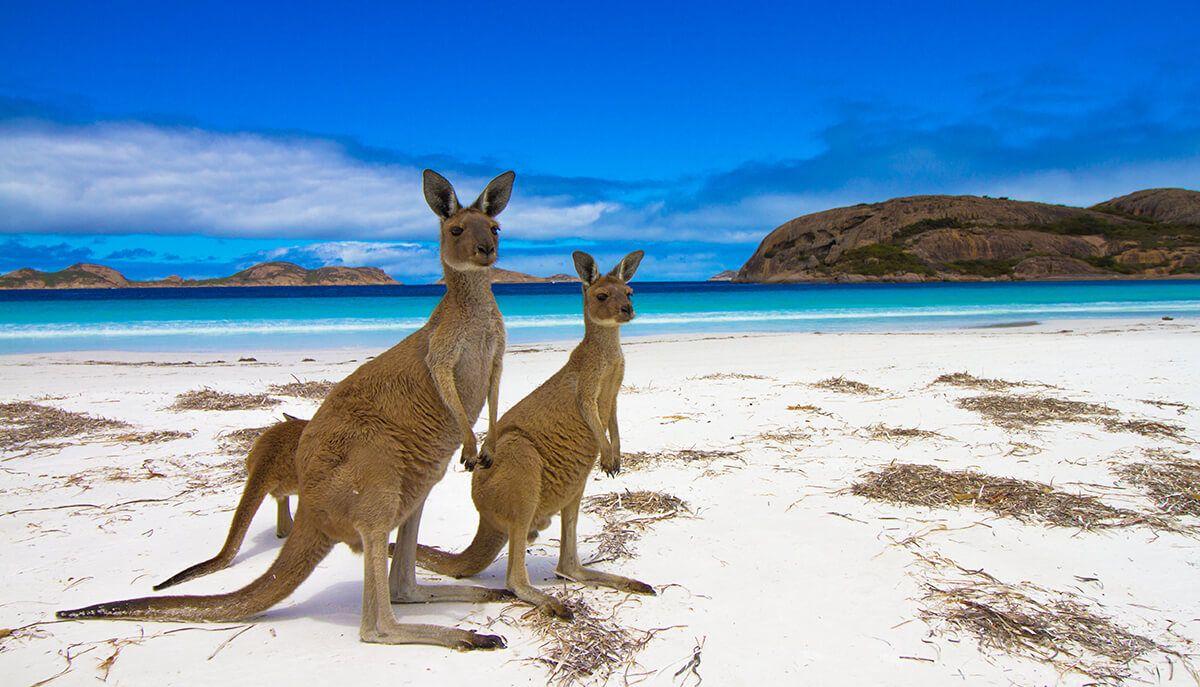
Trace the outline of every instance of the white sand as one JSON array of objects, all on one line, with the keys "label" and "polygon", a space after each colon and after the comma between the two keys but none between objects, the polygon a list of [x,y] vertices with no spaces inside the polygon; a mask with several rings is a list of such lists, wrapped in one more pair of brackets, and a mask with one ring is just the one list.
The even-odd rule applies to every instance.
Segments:
[{"label": "white sand", "polygon": [[[620,625],[662,629],[637,659],[653,684],[680,683],[673,675],[703,641],[701,673],[709,685],[771,684],[780,679],[817,685],[1084,684],[1088,679],[1039,662],[982,649],[973,637],[921,621],[925,582],[953,572],[922,563],[918,555],[939,555],[1007,581],[1074,593],[1130,630],[1186,652],[1200,635],[1200,539],[1141,528],[1086,532],[1024,523],[970,508],[933,510],[872,502],[843,491],[863,472],[898,460],[1048,482],[1065,491],[1098,495],[1114,506],[1152,511],[1154,506],[1137,488],[1118,484],[1111,467],[1142,458],[1143,448],[1165,447],[1196,458],[1193,444],[1106,431],[1091,424],[1046,425],[1034,434],[1004,431],[952,402],[979,392],[929,383],[944,372],[1053,384],[1055,397],[1109,404],[1126,415],[1184,425],[1189,436],[1200,439],[1200,331],[1195,324],[1146,319],[918,334],[795,334],[626,342],[628,391],[619,400],[625,453],[690,448],[741,451],[740,458],[706,466],[671,464],[591,480],[588,494],[627,489],[664,490],[689,501],[697,517],[659,522],[637,543],[635,559],[599,565],[658,585],[660,597],[633,599],[616,612]],[[282,411],[308,417],[317,402],[290,399],[272,409],[222,412],[165,410],[179,392],[205,386],[230,391],[260,391],[277,382],[342,378],[371,352],[247,352],[262,363],[183,368],[85,365],[82,360],[210,360],[231,355],[116,353],[21,355],[0,358],[0,401],[29,400],[129,421],[139,430],[194,429],[192,438],[143,446],[90,437],[0,463],[0,528],[4,541],[0,628],[51,620],[54,610],[150,593],[151,584],[217,551],[241,487],[190,493],[185,470],[230,460],[216,449],[221,432],[270,423]],[[62,671],[68,650],[74,662],[53,684],[94,684],[115,644],[122,646],[106,680],[123,685],[200,684],[544,684],[547,669],[526,660],[539,654],[539,642],[526,628],[496,624],[510,646],[501,652],[462,654],[433,648],[372,646],[358,642],[361,559],[340,546],[296,593],[210,657],[235,631],[166,631],[195,625],[119,622],[63,622],[0,640],[0,683],[27,686]],[[457,550],[468,542],[477,522],[468,497],[469,476],[455,464],[426,506],[421,541]],[[263,506],[234,567],[171,591],[207,593],[234,589],[259,574],[277,552],[273,507]],[[506,363],[501,403],[511,404],[562,364],[570,344],[512,347]],[[480,628],[503,611],[501,605],[394,606],[401,620]],[[868,439],[862,429],[875,423],[935,430],[947,438],[896,443]],[[557,523],[530,552],[531,578],[547,587],[557,552]],[[1193,683],[1185,671],[1156,654],[1130,670],[1149,683]],[[855,397],[805,385],[838,375],[882,387],[885,395]],[[614,591],[586,590],[587,598],[603,609],[623,599]],[[806,434],[782,446],[758,435],[791,428]],[[503,585],[504,557],[477,579],[491,586]],[[762,376],[766,379],[693,380],[720,371]],[[1011,456],[1014,441],[1037,445],[1041,453]],[[595,516],[583,516],[580,535],[594,534],[601,525]],[[793,404],[815,404],[827,415],[788,410]],[[1186,403],[1188,410],[1150,405],[1146,399]],[[112,468],[124,468],[134,480],[112,481]],[[102,506],[7,513],[69,504]],[[918,532],[926,535],[907,547],[894,544]],[[168,499],[104,509],[126,500]]]}]

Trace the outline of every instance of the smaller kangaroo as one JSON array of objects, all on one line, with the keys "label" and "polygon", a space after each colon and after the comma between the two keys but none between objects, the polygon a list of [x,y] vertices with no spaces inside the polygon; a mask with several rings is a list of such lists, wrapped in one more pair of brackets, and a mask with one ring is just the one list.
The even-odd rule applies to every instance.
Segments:
[{"label": "smaller kangaroo", "polygon": [[493,443],[492,468],[472,473],[472,498],[481,518],[473,542],[458,555],[427,546],[418,546],[417,562],[428,570],[455,577],[475,576],[495,560],[507,540],[509,549],[506,585],[517,597],[565,620],[574,616],[561,602],[531,586],[525,564],[526,544],[547,526],[553,513],[561,513],[561,540],[557,575],[576,582],[653,595],[653,588],[640,581],[583,567],[577,555],[576,522],[585,484],[599,453],[601,468],[612,477],[620,470],[620,445],[616,403],[624,372],[624,360],[620,345],[619,326],[633,319],[632,290],[628,285],[644,254],[641,250],[629,254],[602,278],[591,255],[576,250],[572,257],[583,284],[585,335],[563,368],[505,413],[485,443]]},{"label": "smaller kangaroo", "polygon": [[271,426],[256,439],[247,456],[247,480],[223,547],[213,558],[189,567],[153,587],[157,591],[228,567],[238,552],[256,512],[267,494],[275,498],[277,505],[276,537],[283,538],[289,536],[293,523],[290,510],[289,497],[298,493],[299,487],[295,456],[300,437],[309,422],[284,413],[284,421]]}]

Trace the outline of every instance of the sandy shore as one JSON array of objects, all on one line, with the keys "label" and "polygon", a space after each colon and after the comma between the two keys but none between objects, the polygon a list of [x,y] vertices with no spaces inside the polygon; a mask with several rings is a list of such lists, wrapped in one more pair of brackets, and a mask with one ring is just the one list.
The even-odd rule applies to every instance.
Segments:
[{"label": "sandy shore", "polygon": [[[653,583],[660,596],[638,599],[552,580],[558,524],[530,549],[531,578],[537,583],[586,599],[603,625],[645,646],[609,681],[696,685],[693,656],[707,685],[771,684],[778,680],[828,685],[1087,684],[1096,680],[1072,669],[1159,684],[1195,684],[1178,655],[1194,653],[1200,632],[1200,539],[1190,531],[1200,520],[1171,508],[1196,502],[1199,484],[1166,503],[1131,476],[1152,467],[1200,458],[1200,326],[1147,318],[1139,321],[1068,322],[923,334],[796,334],[629,341],[620,421],[628,468],[615,478],[593,475],[587,494],[645,490],[677,496],[688,508],[648,516],[618,509],[581,517],[584,558],[613,545],[612,532],[633,531],[628,558],[596,564]],[[241,488],[237,474],[242,456],[226,433],[270,424],[282,411],[308,418],[320,401],[273,394],[280,404],[244,410],[168,410],[180,393],[205,387],[232,393],[263,393],[273,384],[341,379],[374,351],[244,352],[256,361],[236,362],[238,355],[113,353],[0,356],[0,402],[24,401],[129,423],[5,448],[0,468],[0,531],[4,539],[0,628],[24,628],[0,638],[0,672],[6,685],[30,685],[62,673],[49,684],[275,684],[478,684],[483,675],[500,684],[545,684],[553,643],[516,607],[453,604],[395,607],[401,620],[493,629],[510,641],[504,652],[461,654],[431,648],[370,646],[358,642],[361,559],[340,546],[293,596],[252,623],[217,625],[51,621],[55,609],[150,593],[150,584],[218,550]],[[468,475],[455,465],[427,503],[421,540],[458,550],[475,530]],[[935,467],[926,478],[969,469],[980,482],[923,497],[950,501],[944,508],[888,500],[886,486],[852,488],[900,463]],[[264,506],[234,567],[180,587],[181,594],[231,590],[258,575],[275,555],[274,508]],[[561,365],[570,344],[512,346],[506,361],[501,403],[511,405]],[[1019,650],[978,629],[1032,610],[1047,624]],[[1002,478],[1032,481],[1045,504],[1025,511],[994,494],[1019,489]],[[1038,423],[1032,397],[1090,404],[1055,407],[1068,421]],[[478,578],[484,585],[503,585],[504,557]],[[1101,645],[1081,648],[1071,631],[1102,636]],[[939,376],[960,372],[976,377],[933,383]],[[1096,653],[1109,640],[1128,652]]]}]

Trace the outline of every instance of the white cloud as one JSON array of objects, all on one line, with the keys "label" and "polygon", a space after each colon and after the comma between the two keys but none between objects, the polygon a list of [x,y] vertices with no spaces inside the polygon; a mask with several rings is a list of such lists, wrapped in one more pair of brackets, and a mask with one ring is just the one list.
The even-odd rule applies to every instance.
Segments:
[{"label": "white cloud", "polygon": [[[311,138],[285,138],[246,133],[222,133],[130,123],[106,123],[83,126],[0,124],[0,207],[0,231],[19,232],[124,233],[201,233],[220,236],[292,237],[378,239],[433,239],[436,223],[420,192],[420,169],[407,165],[370,163],[350,157],[338,144]],[[502,220],[515,236],[546,236],[572,230],[583,232],[615,205],[601,202],[575,202],[568,198],[520,195]],[[464,204],[488,182],[483,178],[453,178]]]},{"label": "white cloud", "polygon": [[391,275],[429,277],[441,274],[441,262],[436,248],[414,243],[395,243],[352,241],[336,241],[297,246],[286,246],[269,251],[260,257],[271,260],[285,260],[319,264],[323,266],[337,265],[378,267]]}]

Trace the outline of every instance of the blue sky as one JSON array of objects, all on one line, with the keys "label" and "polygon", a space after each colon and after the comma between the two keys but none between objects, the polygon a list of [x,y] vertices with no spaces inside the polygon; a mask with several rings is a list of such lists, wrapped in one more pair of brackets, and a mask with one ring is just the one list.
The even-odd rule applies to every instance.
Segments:
[{"label": "blue sky", "polygon": [[379,3],[347,8],[341,3],[51,3],[9,1],[0,10],[0,271],[26,265],[51,270],[82,259],[110,264],[135,277],[220,275],[269,257],[307,264],[373,264],[410,283],[437,276],[433,219],[418,193],[419,169],[439,168],[471,198],[493,174],[511,167],[519,173],[514,201],[503,219],[505,267],[538,273],[569,271],[569,251],[581,245],[610,260],[635,247],[646,248],[645,278],[701,278],[740,265],[769,230],[794,216],[826,208],[920,193],[976,193],[1086,205],[1142,187],[1200,185],[1200,3],[864,3],[848,8],[825,3],[529,3]]}]

